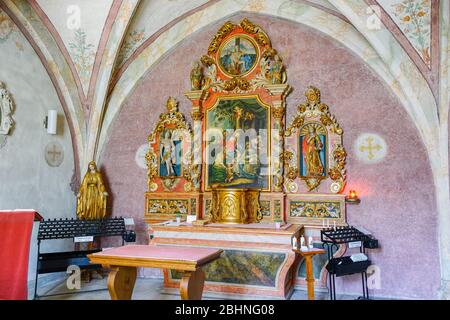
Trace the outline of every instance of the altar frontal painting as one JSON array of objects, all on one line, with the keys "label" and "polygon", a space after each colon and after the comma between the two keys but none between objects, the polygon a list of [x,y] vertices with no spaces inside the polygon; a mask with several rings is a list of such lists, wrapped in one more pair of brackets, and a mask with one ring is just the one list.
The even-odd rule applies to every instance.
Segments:
[{"label": "altar frontal painting", "polygon": [[206,152],[208,159],[206,166],[206,183],[207,189],[214,187],[253,188],[267,190],[270,186],[269,164],[270,137],[270,116],[268,106],[264,105],[257,97],[221,100],[213,107],[207,111],[207,145]]}]

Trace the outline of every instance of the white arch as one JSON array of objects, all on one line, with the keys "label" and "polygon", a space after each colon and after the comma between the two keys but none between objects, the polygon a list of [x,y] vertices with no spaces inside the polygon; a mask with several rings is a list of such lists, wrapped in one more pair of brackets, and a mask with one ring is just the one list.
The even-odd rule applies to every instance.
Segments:
[{"label": "white arch", "polygon": [[88,133],[86,141],[86,145],[85,156],[80,161],[82,168],[87,167],[89,162],[96,157],[99,134],[101,130],[103,122],[103,116],[105,111],[108,91],[116,58],[120,51],[120,47],[129,25],[136,10],[141,0],[128,0],[123,2],[120,7],[114,24],[110,33],[102,59],[95,87],[94,95],[91,108],[91,112],[88,125]]},{"label": "white arch", "polygon": [[[73,127],[73,140],[76,145],[77,154],[73,155],[79,159],[83,158],[85,132],[84,127],[85,123],[85,119],[81,102],[76,88],[76,84],[72,74],[68,72],[69,68],[62,54],[51,36],[46,28],[38,18],[32,21],[40,23],[39,30],[36,30],[34,25],[30,22],[28,17],[24,16],[18,5],[11,0],[4,0],[4,3],[25,28],[41,51],[51,70],[51,72],[55,78],[61,91],[64,101],[66,105],[68,114],[65,116],[70,117]],[[48,32],[43,36],[39,32]],[[30,8],[31,12],[35,12]]]}]

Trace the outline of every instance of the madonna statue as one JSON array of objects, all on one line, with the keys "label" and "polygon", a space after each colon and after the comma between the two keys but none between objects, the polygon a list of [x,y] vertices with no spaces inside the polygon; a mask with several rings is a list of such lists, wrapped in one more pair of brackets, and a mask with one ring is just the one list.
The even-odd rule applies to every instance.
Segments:
[{"label": "madonna statue", "polygon": [[97,169],[95,162],[91,161],[88,166],[88,170],[82,182],[79,193],[77,196],[77,217],[82,220],[86,220],[103,219],[106,215],[106,206],[108,194],[105,187],[101,173]]}]

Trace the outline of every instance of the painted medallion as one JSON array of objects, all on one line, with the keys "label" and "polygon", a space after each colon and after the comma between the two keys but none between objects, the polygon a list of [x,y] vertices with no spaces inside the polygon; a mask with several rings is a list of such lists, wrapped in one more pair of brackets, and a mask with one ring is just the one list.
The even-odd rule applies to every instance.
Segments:
[{"label": "painted medallion", "polygon": [[228,76],[243,76],[252,71],[255,66],[258,59],[258,50],[256,45],[250,37],[242,35],[232,37],[222,45],[219,51],[219,62],[221,70]]}]

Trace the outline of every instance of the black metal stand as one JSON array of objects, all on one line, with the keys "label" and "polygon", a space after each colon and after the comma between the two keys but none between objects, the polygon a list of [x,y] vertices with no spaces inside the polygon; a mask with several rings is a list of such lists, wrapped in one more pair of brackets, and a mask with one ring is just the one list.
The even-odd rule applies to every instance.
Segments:
[{"label": "black metal stand", "polygon": [[361,273],[363,296],[358,298],[359,299],[369,300],[369,293],[367,283],[367,269],[371,264],[370,260],[355,262],[352,261],[349,256],[337,258],[333,257],[333,253],[339,249],[339,245],[354,242],[360,242],[360,253],[366,254],[366,246],[369,248],[378,248],[378,241],[372,237],[361,232],[355,228],[350,226],[348,227],[341,227],[325,229],[321,230],[321,240],[325,249],[327,250],[328,262],[326,268],[328,272],[328,276],[330,300],[336,300],[336,293],[335,278],[338,277],[352,274]]},{"label": "black metal stand", "polygon": [[[78,237],[88,237],[92,236],[94,238],[114,236],[122,236],[122,245],[126,242],[134,242],[136,237],[133,231],[127,231],[125,225],[124,218],[119,217],[98,220],[57,219],[42,220],[39,225],[38,238],[38,256],[37,260],[34,293],[34,300],[40,297],[53,296],[51,295],[45,295],[39,296],[37,291],[38,283],[38,275],[41,274],[66,271],[70,265],[76,265],[83,269],[101,269],[101,265],[91,264],[86,256],[92,253],[101,251],[101,249],[82,251],[59,252],[49,253],[41,253],[41,240],[48,240],[66,239]],[[83,291],[84,292],[98,291],[107,289],[95,289],[97,290]],[[62,293],[65,294],[72,294],[77,292]]]}]

